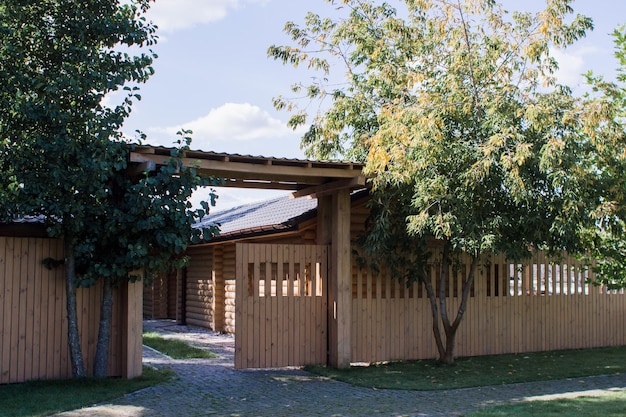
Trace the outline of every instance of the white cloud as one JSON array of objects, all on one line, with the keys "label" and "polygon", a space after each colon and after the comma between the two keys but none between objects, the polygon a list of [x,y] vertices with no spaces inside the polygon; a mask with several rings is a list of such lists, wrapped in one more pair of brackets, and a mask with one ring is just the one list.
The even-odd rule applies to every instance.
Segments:
[{"label": "white cloud", "polygon": [[259,107],[248,103],[227,103],[217,108],[211,109],[206,115],[191,121],[175,126],[150,128],[149,132],[159,134],[167,134],[170,138],[174,136],[176,132],[183,128],[192,130],[195,145],[205,147],[211,147],[216,142],[251,141],[259,139],[271,140],[294,134],[293,130],[287,126],[285,122],[275,118]]},{"label": "white cloud", "polygon": [[598,51],[595,48],[586,46],[566,51],[558,49],[553,49],[550,51],[559,64],[559,68],[555,75],[559,83],[575,87],[583,82],[582,74],[586,72],[589,68],[587,61],[586,63],[587,56],[592,55]]},{"label": "white cloud", "polygon": [[151,7],[148,13],[148,18],[158,25],[160,32],[170,33],[179,30],[190,28],[198,25],[211,23],[223,19],[233,10],[240,8],[246,3],[264,3],[268,0],[157,0]]}]

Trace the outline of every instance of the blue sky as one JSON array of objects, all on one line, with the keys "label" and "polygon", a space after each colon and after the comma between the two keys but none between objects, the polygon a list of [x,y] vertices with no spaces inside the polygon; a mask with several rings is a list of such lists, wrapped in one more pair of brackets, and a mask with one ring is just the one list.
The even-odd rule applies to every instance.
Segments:
[{"label": "blue sky", "polygon": [[[301,22],[308,11],[317,11],[324,15],[332,15],[334,8],[324,0],[156,0],[148,16],[159,25],[160,41],[154,49],[159,56],[154,65],[156,73],[141,89],[142,100],[134,105],[133,113],[124,126],[127,134],[139,129],[147,134],[149,144],[170,146],[179,127],[191,128],[194,132],[192,148],[210,151],[293,158],[305,158],[299,147],[299,134],[286,127],[288,112],[276,112],[272,106],[272,97],[286,93],[293,82],[306,80],[307,74],[267,58],[267,48],[272,44],[286,44],[288,40],[281,30],[287,20]],[[574,11],[593,17],[596,29],[584,39],[565,51],[556,51],[561,67],[560,80],[575,87],[583,82],[580,74],[590,69],[611,76],[614,67],[612,38],[608,35],[615,27],[626,22],[626,2],[622,0],[578,0],[573,3]],[[220,189],[217,210],[277,195],[281,192]],[[504,5],[509,9],[522,8],[538,10],[542,2],[538,0],[515,1],[507,0]]]}]

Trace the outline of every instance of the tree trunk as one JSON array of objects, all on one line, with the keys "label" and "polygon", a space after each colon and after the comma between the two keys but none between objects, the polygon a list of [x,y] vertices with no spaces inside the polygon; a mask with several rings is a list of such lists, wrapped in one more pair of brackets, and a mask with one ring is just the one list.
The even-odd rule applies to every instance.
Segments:
[{"label": "tree trunk", "polygon": [[[424,281],[425,287],[431,306],[431,310],[433,322],[433,332],[441,363],[450,365],[454,363],[455,357],[454,353],[456,340],[456,334],[465,312],[469,296],[478,264],[479,256],[472,257],[472,261],[465,282],[462,292],[462,299],[454,320],[451,324],[447,312],[446,289],[448,279],[449,259],[449,248],[448,243],[444,243],[444,248],[442,252],[442,260],[438,278],[439,282],[439,291],[437,295],[429,279]],[[443,328],[445,336],[445,344],[440,330],[440,322]],[[437,298],[439,298],[439,305],[437,305]]]},{"label": "tree trunk", "polygon": [[437,303],[437,297],[433,288],[432,284],[429,279],[425,279],[424,283],[427,295],[429,299],[431,307],[432,327],[433,333],[440,358],[445,355],[445,349],[441,335],[439,327],[439,313]]},{"label": "tree trunk", "polygon": [[450,365],[454,364],[455,357],[454,352],[455,345],[456,339],[456,334],[458,327],[454,328],[450,328],[450,330],[446,332],[446,344],[444,354],[440,357],[439,361],[445,364]]},{"label": "tree trunk", "polygon": [[66,235],[64,240],[65,252],[66,296],[66,306],[68,326],[68,341],[72,374],[73,378],[83,378],[87,376],[83,358],[78,327],[76,292],[76,275],[74,249],[71,236]]},{"label": "tree trunk", "polygon": [[112,305],[113,303],[111,278],[105,278],[103,281],[103,296],[101,306],[98,338],[93,373],[95,378],[104,378],[108,376],[108,362],[112,315]]}]

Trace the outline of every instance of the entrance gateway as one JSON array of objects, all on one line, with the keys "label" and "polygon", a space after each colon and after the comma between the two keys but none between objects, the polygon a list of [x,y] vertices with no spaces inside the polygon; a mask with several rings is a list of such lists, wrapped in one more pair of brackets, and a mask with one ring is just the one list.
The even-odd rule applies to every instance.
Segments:
[{"label": "entrance gateway", "polygon": [[[241,351],[236,367],[279,366],[294,364],[325,363],[340,368],[350,367],[351,353],[351,258],[350,235],[350,191],[366,187],[366,179],[362,172],[363,164],[348,162],[336,162],[260,157],[188,150],[184,152],[183,164],[200,174],[224,179],[224,186],[245,188],[291,190],[293,197],[307,196],[318,199],[317,243],[321,248],[309,253],[307,247],[292,251],[273,249],[237,246],[235,317],[236,349]],[[138,146],[131,152],[130,159],[138,173],[167,163],[172,149],[148,146]],[[293,259],[285,259],[285,251]],[[244,261],[239,260],[240,250]]]}]

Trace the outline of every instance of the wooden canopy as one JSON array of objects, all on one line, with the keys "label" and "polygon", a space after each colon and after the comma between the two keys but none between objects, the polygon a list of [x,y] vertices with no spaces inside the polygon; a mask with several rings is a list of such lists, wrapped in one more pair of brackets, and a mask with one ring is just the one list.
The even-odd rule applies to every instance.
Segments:
[{"label": "wooden canopy", "polygon": [[[293,197],[307,196],[318,199],[318,245],[329,245],[330,263],[328,293],[329,339],[329,361],[332,366],[343,368],[350,366],[351,339],[351,255],[350,232],[350,193],[352,189],[364,188],[367,178],[362,174],[363,164],[348,162],[336,162],[260,157],[197,151],[186,151],[183,157],[184,165],[198,170],[200,174],[225,179],[225,186],[244,188],[294,190]],[[131,169],[140,172],[168,163],[173,148],[145,146],[137,146],[130,155]]]},{"label": "wooden canopy", "polygon": [[[348,162],[317,161],[255,156],[198,151],[186,151],[183,158],[183,165],[196,168],[202,174],[224,179],[222,186],[242,188],[293,190],[293,196],[298,197],[308,195],[314,197],[330,194],[341,189],[349,189],[362,188],[366,183],[366,178],[362,172],[363,164]],[[139,146],[131,152],[130,161],[134,165],[134,169],[141,171],[166,163],[173,148],[146,146]]]}]

